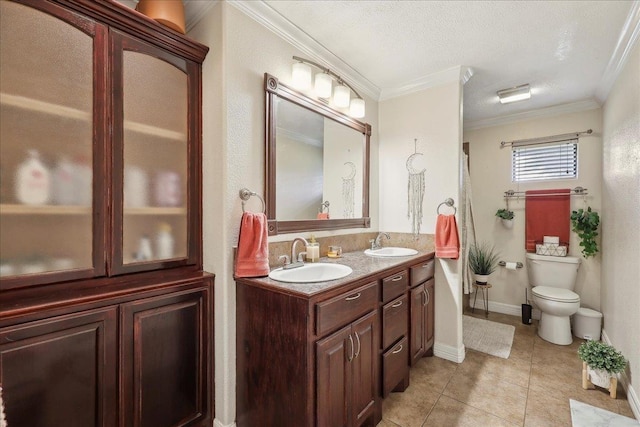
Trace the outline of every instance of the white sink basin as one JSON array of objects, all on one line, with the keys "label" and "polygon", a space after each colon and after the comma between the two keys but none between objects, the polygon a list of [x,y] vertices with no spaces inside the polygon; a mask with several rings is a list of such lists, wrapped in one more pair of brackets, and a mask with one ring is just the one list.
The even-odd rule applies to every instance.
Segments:
[{"label": "white sink basin", "polygon": [[353,270],[349,267],[341,264],[325,263],[307,263],[304,266],[286,270],[281,267],[270,272],[269,277],[274,280],[291,283],[304,283],[321,282],[339,279],[348,276]]},{"label": "white sink basin", "polygon": [[365,255],[376,257],[398,257],[416,255],[419,251],[412,249],[408,248],[396,247],[382,247],[384,248],[374,250],[368,249],[364,251]]}]

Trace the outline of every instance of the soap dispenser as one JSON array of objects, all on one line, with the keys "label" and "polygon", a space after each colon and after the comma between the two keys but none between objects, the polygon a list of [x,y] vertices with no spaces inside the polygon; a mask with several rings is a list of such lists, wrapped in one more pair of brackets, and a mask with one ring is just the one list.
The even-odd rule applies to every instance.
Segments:
[{"label": "soap dispenser", "polygon": [[319,244],[315,239],[314,235],[311,235],[310,239],[306,247],[306,260],[309,262],[317,262],[319,259],[319,253],[320,251]]}]

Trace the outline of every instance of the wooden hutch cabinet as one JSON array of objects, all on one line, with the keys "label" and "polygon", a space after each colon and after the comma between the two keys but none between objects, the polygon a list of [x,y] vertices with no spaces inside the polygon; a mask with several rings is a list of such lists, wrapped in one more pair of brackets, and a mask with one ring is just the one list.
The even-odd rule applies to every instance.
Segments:
[{"label": "wooden hutch cabinet", "polygon": [[202,271],[202,115],[201,70],[208,48],[112,0],[0,0],[0,378],[9,426],[168,426],[211,425],[213,418],[213,275]]}]

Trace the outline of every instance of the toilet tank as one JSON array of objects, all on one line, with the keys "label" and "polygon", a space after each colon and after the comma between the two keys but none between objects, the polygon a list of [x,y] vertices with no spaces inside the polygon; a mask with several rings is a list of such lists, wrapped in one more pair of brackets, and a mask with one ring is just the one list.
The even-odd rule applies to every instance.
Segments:
[{"label": "toilet tank", "polygon": [[580,258],[568,256],[564,257],[548,256],[527,253],[526,256],[528,278],[530,286],[545,286],[561,288],[573,290],[575,287],[578,269],[580,265]]}]

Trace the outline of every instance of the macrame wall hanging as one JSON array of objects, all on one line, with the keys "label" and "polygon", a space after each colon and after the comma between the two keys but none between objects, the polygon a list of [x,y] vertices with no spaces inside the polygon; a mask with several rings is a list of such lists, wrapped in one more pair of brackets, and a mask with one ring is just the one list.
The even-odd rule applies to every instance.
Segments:
[{"label": "macrame wall hanging", "polygon": [[343,208],[343,212],[344,218],[354,218],[354,196],[355,182],[354,178],[356,174],[356,165],[352,162],[345,162],[344,165],[350,167],[350,173],[346,177],[342,177],[342,188]]},{"label": "macrame wall hanging", "polygon": [[410,220],[412,224],[412,232],[416,241],[418,238],[423,216],[422,208],[425,191],[425,169],[418,171],[414,168],[413,163],[415,157],[424,155],[421,153],[417,152],[417,139],[414,139],[414,153],[409,156],[406,161],[406,167],[409,173],[408,178],[408,211],[407,216]]}]

